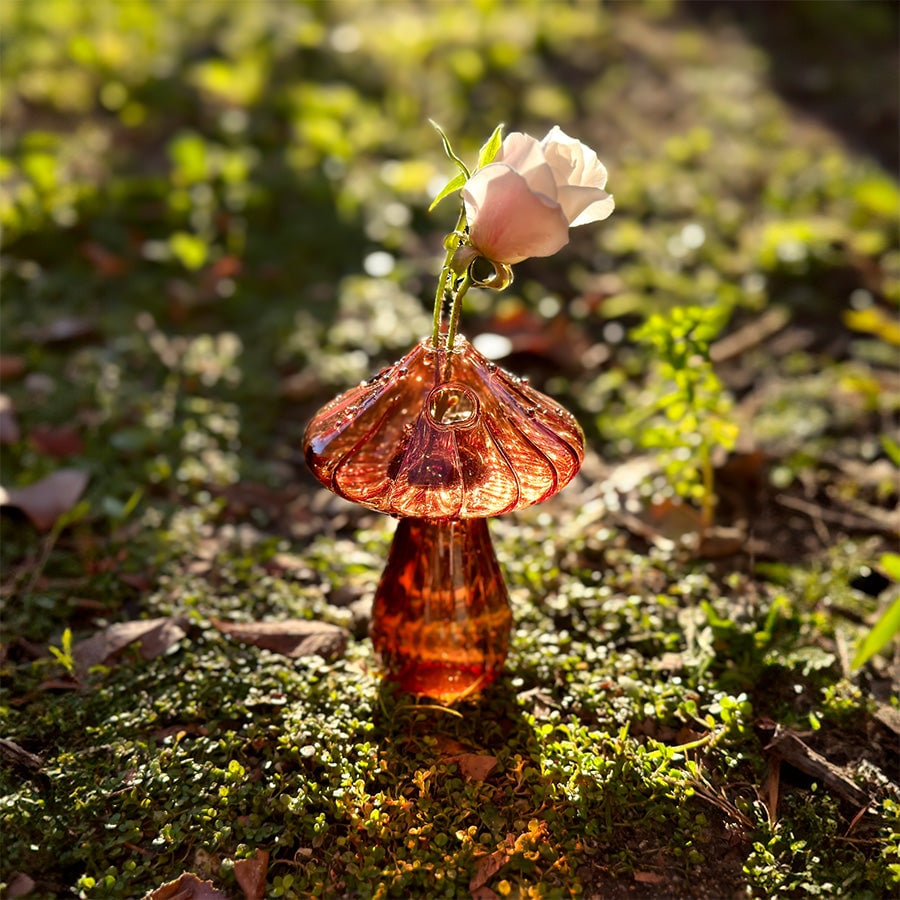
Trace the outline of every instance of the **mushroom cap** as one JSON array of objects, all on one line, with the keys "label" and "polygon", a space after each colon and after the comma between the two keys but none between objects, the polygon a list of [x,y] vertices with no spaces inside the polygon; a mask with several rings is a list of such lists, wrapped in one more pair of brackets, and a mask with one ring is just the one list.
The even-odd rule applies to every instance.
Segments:
[{"label": "mushroom cap", "polygon": [[485,358],[465,339],[458,336],[452,349],[435,349],[429,339],[423,339],[407,355],[369,380],[345,392],[321,409],[308,425],[303,442],[308,467],[326,487],[349,500],[395,516],[435,519],[490,517],[539,503],[554,495],[576,475],[583,460],[584,436],[574,417],[559,404]]}]

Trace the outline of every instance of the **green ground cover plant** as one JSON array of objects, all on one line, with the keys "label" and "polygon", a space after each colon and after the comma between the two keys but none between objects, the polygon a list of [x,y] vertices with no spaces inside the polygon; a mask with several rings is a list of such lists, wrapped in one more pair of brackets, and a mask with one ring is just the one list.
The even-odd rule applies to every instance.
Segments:
[{"label": "green ground cover plant", "polygon": [[[224,897],[885,897],[900,887],[898,649],[889,627],[897,602],[900,247],[897,240],[896,91],[870,89],[896,83],[897,7],[878,3],[785,3],[768,19],[747,5],[571,2],[83,2],[48,0],[0,6],[2,295],[0,727],[0,882],[5,896],[142,897],[187,873]],[[456,210],[432,200],[455,174],[428,119],[439,120],[462,159],[473,159],[497,123],[541,135],[554,123],[598,149],[617,208],[603,228],[575,230],[564,255],[522,263],[503,295],[471,289],[460,331],[501,341],[501,363],[562,400],[585,427],[589,450],[581,476],[551,503],[490,523],[516,617],[506,675],[480,699],[447,710],[383,686],[367,634],[369,610],[394,523],[328,495],[305,470],[299,449],[305,424],[322,402],[397,358],[430,330],[435,278]],[[710,324],[689,355],[676,326],[687,321]],[[645,426],[685,402],[662,443]]]}]

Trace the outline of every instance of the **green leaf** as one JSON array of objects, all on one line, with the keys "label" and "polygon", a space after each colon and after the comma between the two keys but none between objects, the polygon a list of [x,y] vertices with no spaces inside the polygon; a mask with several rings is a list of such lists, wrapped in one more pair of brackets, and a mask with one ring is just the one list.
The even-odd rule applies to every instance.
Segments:
[{"label": "green leaf", "polygon": [[881,555],[879,561],[880,565],[891,578],[895,581],[900,582],[900,554],[892,553],[886,553]]},{"label": "green leaf", "polygon": [[456,163],[460,170],[465,176],[467,180],[470,176],[469,170],[463,162],[454,152],[446,135],[440,126],[429,118],[429,123],[433,126],[440,136],[443,144],[444,150],[449,159]]},{"label": "green leaf", "polygon": [[496,128],[488,140],[480,149],[477,163],[476,170],[493,162],[502,145],[502,133],[504,125],[501,122]]},{"label": "green leaf", "polygon": [[880,439],[883,449],[893,463],[900,469],[900,445],[887,435],[882,435]]},{"label": "green leaf", "polygon": [[201,237],[187,232],[178,231],[169,237],[169,246],[174,256],[189,270],[197,270],[205,264],[208,254],[207,242]]},{"label": "green leaf", "polygon": [[900,634],[900,595],[898,595],[878,620],[869,633],[861,642],[851,664],[851,668],[859,668],[889,643],[891,639]]},{"label": "green leaf", "polygon": [[439,203],[443,199],[447,196],[459,190],[464,186],[468,179],[463,172],[459,172],[445,185],[435,198],[429,207],[429,212],[433,210]]}]

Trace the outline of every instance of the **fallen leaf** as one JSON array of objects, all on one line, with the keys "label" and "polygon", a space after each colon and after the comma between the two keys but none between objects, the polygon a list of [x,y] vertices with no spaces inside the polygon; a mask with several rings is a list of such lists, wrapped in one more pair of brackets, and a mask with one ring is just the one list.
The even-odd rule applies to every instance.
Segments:
[{"label": "fallen leaf", "polygon": [[763,750],[775,757],[774,764],[778,765],[781,760],[822,784],[826,789],[852,805],[859,807],[868,807],[872,801],[867,792],[854,782],[844,770],[811,748],[793,731],[767,719],[760,719],[756,726],[757,733],[764,742]]},{"label": "fallen leaf", "polygon": [[29,434],[29,441],[40,454],[60,459],[79,454],[84,450],[84,442],[76,430],[70,427],[58,427],[41,426],[32,430]]},{"label": "fallen leaf", "polygon": [[142,900],[227,900],[227,895],[221,892],[209,881],[203,881],[191,873],[183,873],[176,881],[169,882],[146,894]]},{"label": "fallen leaf", "polygon": [[0,486],[0,506],[10,506],[20,509],[40,531],[48,531],[64,513],[68,512],[76,505],[89,481],[89,475],[86,471],[78,469],[61,469],[31,485],[21,488],[6,489]]},{"label": "fallen leaf", "polygon": [[221,257],[212,264],[204,274],[205,279],[215,282],[223,278],[231,278],[239,275],[242,269],[242,262],[238,257],[225,255]]},{"label": "fallen leaf", "polygon": [[0,444],[15,444],[20,438],[20,430],[12,401],[6,394],[0,394]]},{"label": "fallen leaf", "polygon": [[467,779],[480,782],[484,781],[496,765],[497,759],[491,755],[463,754],[448,758],[447,762],[456,762],[460,772]]},{"label": "fallen leaf", "polygon": [[221,632],[230,636],[243,643],[251,644],[293,658],[311,655],[319,655],[326,659],[333,659],[342,655],[346,649],[350,633],[342,627],[317,621],[292,619],[287,620],[245,623],[235,623],[214,619],[212,623]]},{"label": "fallen leaf", "polygon": [[874,719],[881,723],[884,727],[891,731],[896,737],[900,737],[900,711],[886,704],[882,704],[873,715]]},{"label": "fallen leaf", "polygon": [[25,370],[25,361],[22,356],[7,354],[0,354],[0,380],[18,378]]},{"label": "fallen leaf", "polygon": [[127,261],[96,242],[89,241],[82,243],[79,247],[80,252],[93,267],[97,273],[109,277],[121,274],[127,269],[128,265]]},{"label": "fallen leaf", "polygon": [[646,871],[634,871],[633,876],[635,881],[640,883],[655,884],[661,884],[666,881],[665,877],[657,873]]},{"label": "fallen leaf", "polygon": [[56,344],[73,342],[95,337],[97,333],[96,325],[88,319],[77,317],[62,317],[45,326],[32,330],[30,337],[39,344]]},{"label": "fallen leaf", "polygon": [[442,733],[438,733],[435,737],[435,744],[440,754],[445,757],[457,756],[470,752],[473,748],[462,743]]},{"label": "fallen leaf", "polygon": [[697,553],[698,558],[709,559],[721,559],[738,554],[747,547],[747,536],[741,528],[722,526],[712,526],[702,535]]},{"label": "fallen leaf", "polygon": [[0,739],[0,760],[17,768],[30,772],[39,772],[44,764],[42,759],[26,750],[13,741],[6,739]]},{"label": "fallen leaf", "polygon": [[154,619],[124,622],[113,624],[89,638],[78,642],[72,650],[78,672],[85,674],[93,666],[106,663],[132,643],[140,642],[140,652],[142,657],[147,660],[160,656],[186,635],[187,619],[182,617],[166,617]]},{"label": "fallen leaf", "polygon": [[471,892],[471,900],[500,900],[499,895],[489,888],[485,886],[482,886]]},{"label": "fallen leaf", "polygon": [[504,850],[498,850],[488,855],[480,858],[476,864],[475,872],[469,884],[469,891],[475,897],[478,890],[484,887],[489,880],[509,861],[509,854]]},{"label": "fallen leaf", "polygon": [[778,820],[778,808],[780,789],[780,778],[781,764],[779,758],[770,757],[767,764],[767,770],[765,779],[761,786],[759,793],[766,810],[769,825],[774,828]]},{"label": "fallen leaf", "polygon": [[669,542],[677,544],[696,542],[698,535],[703,531],[703,519],[701,513],[689,504],[667,500],[647,505],[637,517],[647,528],[645,535],[655,542]]},{"label": "fallen leaf", "polygon": [[510,346],[507,355],[518,354],[529,354],[548,361],[555,367],[570,370],[578,367],[589,345],[584,329],[564,315],[557,315],[548,321],[545,317],[519,307],[508,313],[494,316],[486,325],[486,330],[508,339]]},{"label": "fallen leaf", "polygon": [[118,573],[118,578],[120,582],[140,592],[145,592],[149,590],[152,585],[152,581],[148,574],[144,573],[129,573]]},{"label": "fallen leaf", "polygon": [[269,856],[267,851],[258,848],[253,858],[234,860],[234,875],[245,896],[246,900],[263,900],[265,895],[266,879]]},{"label": "fallen leaf", "polygon": [[19,872],[13,875],[6,887],[4,894],[5,900],[14,900],[29,895],[33,890],[35,886],[34,880],[24,873]]}]

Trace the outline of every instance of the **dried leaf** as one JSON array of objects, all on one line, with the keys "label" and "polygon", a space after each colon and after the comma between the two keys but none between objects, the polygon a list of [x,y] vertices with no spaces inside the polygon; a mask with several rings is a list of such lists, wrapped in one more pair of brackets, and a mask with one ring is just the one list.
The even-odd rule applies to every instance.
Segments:
[{"label": "dried leaf", "polygon": [[109,277],[122,274],[128,267],[127,261],[96,242],[90,241],[81,244],[79,250],[84,257],[93,267],[98,274]]},{"label": "dried leaf", "polygon": [[470,752],[473,748],[462,743],[442,733],[438,733],[435,737],[435,744],[439,752],[443,757],[448,758],[458,756]]},{"label": "dried leaf", "polygon": [[713,526],[704,533],[701,538],[697,556],[704,559],[720,559],[732,556],[739,553],[747,547],[747,537],[743,530],[734,527],[718,526]]},{"label": "dried leaf", "polygon": [[484,781],[496,765],[497,759],[491,755],[463,754],[448,758],[448,762],[456,762],[460,772],[467,779],[480,782]]},{"label": "dried leaf", "polygon": [[93,666],[106,663],[132,643],[140,641],[140,651],[143,658],[149,660],[161,655],[186,635],[187,618],[179,617],[167,617],[163,618],[116,623],[89,638],[79,642],[72,648],[77,670],[83,675]]},{"label": "dried leaf", "polygon": [[234,860],[234,875],[245,896],[246,900],[263,900],[265,893],[267,870],[269,858],[269,852],[258,848],[253,858]]},{"label": "dried leaf", "polygon": [[17,442],[20,438],[20,430],[11,398],[4,394],[0,394],[0,444],[12,444]]},{"label": "dried leaf", "polygon": [[40,344],[56,344],[73,342],[95,337],[97,333],[96,325],[87,319],[76,317],[63,317],[52,322],[48,325],[33,330],[30,336],[36,342]]},{"label": "dried leaf", "polygon": [[500,900],[499,895],[489,888],[485,886],[482,886],[471,893],[471,900]]},{"label": "dried leaf", "polygon": [[42,759],[26,750],[13,741],[5,739],[0,739],[0,761],[27,772],[39,772],[44,764]]},{"label": "dried leaf", "polygon": [[851,779],[844,770],[813,750],[793,731],[763,718],[757,725],[757,730],[764,740],[768,739],[762,749],[823,784],[825,788],[847,802],[856,806],[868,806],[872,801],[868,794]]},{"label": "dried leaf", "polygon": [[5,900],[14,900],[17,898],[25,897],[31,893],[35,886],[34,880],[22,872],[14,874],[6,887],[4,894]]},{"label": "dried leaf", "polygon": [[769,825],[773,827],[778,823],[778,807],[780,791],[780,779],[781,765],[780,758],[770,757],[768,761],[766,776],[759,793],[766,809]]},{"label": "dried leaf", "polygon": [[25,361],[23,357],[18,355],[0,354],[0,380],[12,379],[21,376],[25,370]]},{"label": "dried leaf", "polygon": [[641,883],[654,884],[658,885],[664,883],[666,880],[664,876],[657,873],[646,871],[634,871],[633,876],[635,881]]},{"label": "dried leaf", "polygon": [[79,454],[84,450],[83,440],[76,430],[70,427],[64,427],[56,428],[44,426],[33,429],[29,435],[29,440],[38,452],[44,455],[60,459]]},{"label": "dried leaf", "polygon": [[288,620],[245,623],[233,623],[214,619],[213,624],[219,631],[230,636],[243,643],[251,644],[293,658],[311,655],[319,655],[326,659],[336,659],[345,652],[350,633],[342,627],[317,621],[292,619]]},{"label": "dried leaf", "polygon": [[227,895],[216,889],[212,882],[200,880],[197,876],[191,873],[184,873],[177,880],[169,882],[146,894],[142,900],[227,900]]},{"label": "dried leaf", "polygon": [[881,723],[884,727],[891,731],[896,737],[900,738],[900,711],[886,704],[882,704],[873,715],[874,719]]},{"label": "dried leaf", "polygon": [[480,858],[476,864],[475,872],[469,884],[469,890],[473,897],[476,897],[476,892],[484,886],[509,860],[509,854],[504,850],[498,850],[488,855]]},{"label": "dried leaf", "polygon": [[0,506],[11,506],[20,509],[40,531],[48,531],[62,515],[70,511],[76,505],[88,483],[89,475],[86,471],[78,469],[61,469],[25,488],[6,489],[0,486]]}]

